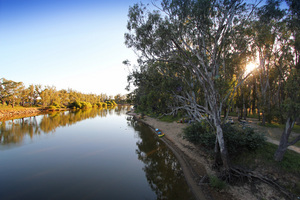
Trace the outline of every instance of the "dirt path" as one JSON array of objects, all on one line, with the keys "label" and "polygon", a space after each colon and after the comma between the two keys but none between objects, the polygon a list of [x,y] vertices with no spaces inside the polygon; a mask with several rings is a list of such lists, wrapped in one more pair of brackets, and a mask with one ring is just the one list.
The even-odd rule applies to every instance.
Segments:
[{"label": "dirt path", "polygon": [[[248,125],[258,131],[265,134],[267,141],[276,145],[279,145],[280,138],[283,131],[282,129],[278,128],[272,128],[260,126],[259,123],[261,123],[257,120],[259,119],[249,118],[246,120]],[[296,146],[293,145],[288,147],[288,149],[289,149],[296,152],[300,154],[300,148]],[[292,132],[291,135],[291,137],[296,137],[296,136],[300,135],[299,133]],[[232,117],[235,123],[238,123],[237,118],[233,117]]]}]

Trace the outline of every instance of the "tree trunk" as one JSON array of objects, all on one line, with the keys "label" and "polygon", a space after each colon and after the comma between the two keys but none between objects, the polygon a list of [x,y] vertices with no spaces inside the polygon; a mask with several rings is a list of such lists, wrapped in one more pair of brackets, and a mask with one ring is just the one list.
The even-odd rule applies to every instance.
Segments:
[{"label": "tree trunk", "polygon": [[215,159],[214,166],[217,168],[222,165],[222,159],[220,151],[219,142],[218,144],[218,139],[216,136],[215,145],[215,149],[214,147],[215,155]]},{"label": "tree trunk", "polygon": [[261,121],[260,110],[260,108],[258,104],[257,107],[258,120]]},{"label": "tree trunk", "polygon": [[223,167],[226,169],[224,170],[229,170],[230,166],[228,155],[227,149],[225,143],[223,133],[223,131],[221,127],[220,119],[216,119],[215,117],[215,120],[214,120],[217,132],[217,139],[219,146],[221,156],[223,164]]},{"label": "tree trunk", "polygon": [[265,126],[265,113],[263,109],[262,112],[262,125]]},{"label": "tree trunk", "polygon": [[247,112],[246,106],[244,101],[243,103],[243,119],[246,120]]},{"label": "tree trunk", "polygon": [[288,118],[286,121],[285,127],[281,137],[279,145],[274,155],[274,160],[276,161],[280,161],[282,160],[285,153],[287,149],[290,144],[288,141],[290,134],[294,125],[294,122],[290,119],[292,118]]},{"label": "tree trunk", "polygon": [[240,110],[240,115],[239,119],[241,120],[243,117],[243,112],[244,114],[243,108],[243,106]]},{"label": "tree trunk", "polygon": [[274,160],[277,161],[282,161],[284,155],[287,149],[287,144],[285,142],[281,142],[280,140],[280,143],[274,155]]}]

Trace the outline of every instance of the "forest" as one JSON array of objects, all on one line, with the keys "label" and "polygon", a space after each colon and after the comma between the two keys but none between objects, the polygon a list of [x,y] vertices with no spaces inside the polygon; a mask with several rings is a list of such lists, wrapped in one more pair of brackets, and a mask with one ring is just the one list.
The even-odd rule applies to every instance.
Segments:
[{"label": "forest", "polygon": [[300,31],[300,2],[296,0],[288,0],[284,1],[276,0],[259,1],[252,3],[248,1],[236,0],[222,0],[218,1],[192,0],[178,1],[162,0],[151,5],[136,4],[129,9],[127,29],[125,36],[125,44],[138,55],[138,65],[133,65],[127,60],[123,62],[126,66],[130,66],[132,70],[128,77],[128,88],[134,86],[134,91],[129,95],[138,112],[157,116],[170,115],[174,116],[178,115],[187,116],[191,119],[198,122],[206,121],[213,129],[215,133],[214,146],[216,157],[219,157],[225,170],[230,171],[231,167],[228,151],[224,138],[224,125],[230,115],[237,115],[240,120],[250,116],[258,117],[262,125],[275,122],[285,125],[278,148],[274,156],[274,160],[281,161],[288,147],[299,141],[300,137],[289,140],[291,132],[300,115]]},{"label": "forest", "polygon": [[55,86],[46,86],[42,87],[42,85],[30,85],[26,88],[23,82],[18,82],[1,78],[0,81],[0,104],[3,106],[8,106],[12,107],[19,106],[27,107],[38,106],[46,108],[78,108],[101,107],[112,106],[118,103],[122,104],[126,103],[126,96],[119,94],[115,96],[109,96],[106,94],[102,94],[98,95],[94,94],[86,94],[70,89],[64,90],[66,89],[57,90]]}]

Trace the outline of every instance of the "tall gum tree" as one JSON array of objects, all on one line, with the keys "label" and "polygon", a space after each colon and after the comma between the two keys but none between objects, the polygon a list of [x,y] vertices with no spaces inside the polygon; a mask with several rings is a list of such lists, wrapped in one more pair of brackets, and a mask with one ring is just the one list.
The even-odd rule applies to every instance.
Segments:
[{"label": "tall gum tree", "polygon": [[[177,0],[162,0],[160,5],[154,5],[158,10],[148,10],[146,5],[140,4],[136,4],[129,8],[129,18],[127,28],[129,32],[125,34],[125,44],[139,55],[139,63],[143,70],[149,66],[159,63],[163,63],[162,68],[166,65],[171,65],[176,66],[176,72],[172,78],[180,78],[182,83],[180,92],[172,91],[177,103],[173,110],[183,109],[192,117],[197,120],[205,119],[209,116],[211,124],[215,127],[216,133],[216,146],[215,151],[220,153],[223,166],[227,171],[230,167],[227,150],[224,140],[223,131],[221,125],[221,113],[223,105],[235,90],[233,86],[237,87],[240,83],[236,82],[242,79],[241,73],[233,76],[235,69],[231,64],[232,58],[244,52],[247,48],[247,43],[242,30],[249,13],[248,6],[243,1],[237,0],[212,1],[206,0],[187,0],[183,1]],[[203,94],[203,99],[199,99],[199,94]]]},{"label": "tall gum tree", "polygon": [[262,125],[265,125],[266,119],[266,115],[270,115],[270,100],[271,96],[270,91],[270,81],[271,71],[274,70],[276,60],[278,59],[278,55],[281,50],[279,47],[280,45],[280,37],[278,33],[280,28],[280,24],[284,15],[284,11],[280,7],[280,1],[276,0],[268,0],[266,5],[261,7],[256,10],[256,19],[252,23],[251,28],[250,35],[253,39],[252,48],[252,52],[254,55],[254,57],[258,57],[259,66],[259,70],[258,77],[260,89],[259,107],[262,114]]},{"label": "tall gum tree", "polygon": [[300,2],[296,0],[286,0],[289,6],[289,10],[287,20],[287,27],[283,26],[283,30],[282,33],[285,33],[285,37],[281,37],[283,41],[281,46],[282,52],[280,61],[277,65],[281,75],[285,89],[283,95],[282,112],[285,119],[285,127],[281,137],[279,145],[274,155],[274,159],[277,161],[281,161],[288,147],[289,146],[294,144],[300,140],[300,136],[297,137],[291,140],[289,138],[291,134],[293,128],[296,121],[300,116],[300,50]]}]

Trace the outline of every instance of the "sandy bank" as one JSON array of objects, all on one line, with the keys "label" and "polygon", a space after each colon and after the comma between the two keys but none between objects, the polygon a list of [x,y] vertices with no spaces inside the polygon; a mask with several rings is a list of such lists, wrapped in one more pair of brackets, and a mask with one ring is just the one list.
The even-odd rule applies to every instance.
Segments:
[{"label": "sandy bank", "polygon": [[16,118],[27,117],[34,116],[40,114],[44,112],[44,110],[39,108],[25,108],[27,109],[17,110],[0,110],[0,120],[2,121]]},{"label": "sandy bank", "polygon": [[[212,189],[206,184],[201,184],[201,179],[209,174],[215,174],[211,169],[212,163],[198,148],[198,147],[188,141],[183,139],[182,134],[182,129],[188,125],[174,122],[173,123],[163,122],[156,119],[145,116],[143,119],[138,120],[150,126],[153,130],[157,128],[163,131],[165,135],[161,140],[169,147],[177,158],[180,164],[188,184],[195,196],[199,200],[205,200],[220,199],[224,200],[235,199],[230,193],[224,192],[218,192]],[[134,113],[127,113],[138,118],[140,117]]]}]

